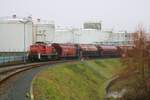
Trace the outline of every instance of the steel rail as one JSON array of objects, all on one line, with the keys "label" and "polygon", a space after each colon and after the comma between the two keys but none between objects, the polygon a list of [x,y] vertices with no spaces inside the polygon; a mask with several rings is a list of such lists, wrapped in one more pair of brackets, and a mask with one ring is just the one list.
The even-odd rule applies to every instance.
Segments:
[{"label": "steel rail", "polygon": [[35,63],[27,65],[25,64],[26,65],[22,65],[15,67],[10,67],[7,69],[0,72],[0,85],[10,78],[13,77],[13,76],[25,71],[29,70],[33,68],[42,67],[47,65],[61,63],[74,61],[72,60],[62,60],[60,61],[53,61],[45,62]]}]

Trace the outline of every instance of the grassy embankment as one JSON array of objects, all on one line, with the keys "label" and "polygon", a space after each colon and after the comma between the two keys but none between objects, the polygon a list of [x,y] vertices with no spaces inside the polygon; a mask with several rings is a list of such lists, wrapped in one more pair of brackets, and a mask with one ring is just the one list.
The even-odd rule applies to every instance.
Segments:
[{"label": "grassy embankment", "polygon": [[55,67],[50,68],[47,70],[38,74],[33,81],[33,93],[35,97],[35,100],[103,100],[104,96],[104,90],[105,82],[109,79],[121,68],[122,68],[119,59],[98,59],[96,60],[91,60],[87,61],[70,63],[60,64]]}]

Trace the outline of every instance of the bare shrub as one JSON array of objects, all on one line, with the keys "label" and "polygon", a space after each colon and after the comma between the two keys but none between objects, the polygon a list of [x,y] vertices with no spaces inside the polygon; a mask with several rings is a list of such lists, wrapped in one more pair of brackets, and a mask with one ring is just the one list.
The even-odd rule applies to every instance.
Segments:
[{"label": "bare shrub", "polygon": [[130,85],[131,89],[127,91],[129,92],[125,94],[121,100],[149,100],[150,98],[150,43],[148,38],[147,37],[146,33],[143,28],[139,28],[133,35],[133,49],[127,50],[126,54],[124,55],[127,55],[123,58],[122,59],[123,64],[124,64],[129,67],[127,67],[122,74],[122,75],[126,75],[130,73],[136,73],[132,75],[135,75],[134,80],[136,80],[135,82]]}]

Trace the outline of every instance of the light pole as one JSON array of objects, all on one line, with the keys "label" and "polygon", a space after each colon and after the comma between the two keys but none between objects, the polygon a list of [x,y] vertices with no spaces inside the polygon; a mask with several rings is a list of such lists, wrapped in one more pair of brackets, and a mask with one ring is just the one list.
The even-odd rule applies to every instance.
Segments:
[{"label": "light pole", "polygon": [[74,45],[75,41],[74,39],[75,31],[76,29],[73,28],[70,30],[72,34],[72,42]]},{"label": "light pole", "polygon": [[20,20],[22,21],[18,21],[24,25],[24,55],[23,60],[25,64],[26,60],[26,52],[25,54],[26,50],[26,29],[25,28],[27,27],[25,27],[27,23],[32,22],[28,20],[22,20],[24,21]]}]

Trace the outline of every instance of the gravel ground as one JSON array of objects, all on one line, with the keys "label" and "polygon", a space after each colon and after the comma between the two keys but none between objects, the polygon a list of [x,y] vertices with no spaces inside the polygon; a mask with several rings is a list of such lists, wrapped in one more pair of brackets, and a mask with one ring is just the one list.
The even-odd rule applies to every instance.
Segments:
[{"label": "gravel ground", "polygon": [[19,74],[13,77],[8,80],[3,84],[0,87],[0,100],[29,100],[28,96],[27,96],[29,93],[30,89],[30,85],[34,76],[40,71],[45,69],[49,67],[50,66],[43,66],[45,67],[40,67],[29,70]]}]

